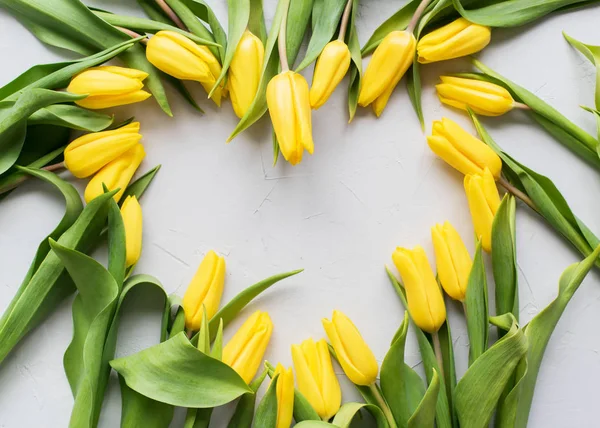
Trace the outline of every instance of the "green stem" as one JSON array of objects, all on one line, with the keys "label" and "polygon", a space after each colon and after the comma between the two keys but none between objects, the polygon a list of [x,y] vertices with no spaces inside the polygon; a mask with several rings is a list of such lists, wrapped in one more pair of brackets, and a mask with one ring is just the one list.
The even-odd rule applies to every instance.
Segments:
[{"label": "green stem", "polygon": [[540,214],[534,202],[523,192],[514,186],[503,177],[498,178],[498,183],[507,191],[512,194],[516,197],[521,200],[537,213]]},{"label": "green stem", "polygon": [[[24,176],[15,181],[9,185],[4,187],[0,187],[0,195],[16,188],[21,184],[26,181],[32,177],[29,175],[24,175]],[[56,164],[51,165],[41,168],[41,169],[52,172],[58,170],[65,168],[64,161]]]},{"label": "green stem", "polygon": [[282,72],[289,71],[289,65],[287,57],[286,37],[287,35],[287,23],[290,0],[287,0],[285,8],[280,26],[278,37],[278,49],[279,53]]},{"label": "green stem", "polygon": [[370,385],[369,384],[369,388],[385,416],[387,421],[390,428],[398,428],[392,413],[385,399],[380,392],[375,383],[374,383]]},{"label": "green stem", "polygon": [[415,29],[418,22],[423,13],[429,4],[431,0],[422,0],[412,17],[406,31],[410,32],[408,33],[413,33],[414,29]]},{"label": "green stem", "polygon": [[343,13],[341,20],[340,29],[338,39],[340,41],[344,41],[348,25],[351,9],[352,11],[352,6],[353,0],[348,0]]},{"label": "green stem", "polygon": [[176,26],[183,30],[187,31],[187,28],[183,22],[173,10],[164,0],[155,0],[157,5],[158,5],[165,14],[174,22]]},{"label": "green stem", "polygon": [[440,375],[441,378],[444,379],[444,370],[443,361],[442,350],[438,332],[436,330],[436,332],[432,334],[433,343],[434,347],[434,351],[437,361],[439,367]]}]

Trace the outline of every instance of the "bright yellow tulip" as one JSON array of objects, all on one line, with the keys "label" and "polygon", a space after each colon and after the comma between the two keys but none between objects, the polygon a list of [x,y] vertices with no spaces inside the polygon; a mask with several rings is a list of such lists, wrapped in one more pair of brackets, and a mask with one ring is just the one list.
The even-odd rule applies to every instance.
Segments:
[{"label": "bright yellow tulip", "polygon": [[310,403],[321,419],[328,420],[336,414],[340,407],[341,403],[341,391],[339,382],[333,370],[331,358],[326,341],[322,339],[316,342],[312,339],[304,340],[301,345],[292,345],[292,357],[297,379],[298,389]]},{"label": "bright yellow tulip", "polygon": [[123,203],[121,207],[121,215],[123,220],[125,232],[126,254],[126,268],[135,265],[141,256],[142,246],[142,235],[143,219],[142,210],[136,196],[128,196]]},{"label": "bright yellow tulip", "polygon": [[441,84],[436,85],[437,94],[441,102],[456,108],[466,111],[468,107],[478,114],[488,116],[499,116],[511,110],[515,107],[515,102],[509,92],[504,88],[493,83],[473,79],[445,76],[441,76]]},{"label": "bright yellow tulip", "polygon": [[[146,54],[148,61],[160,70],[180,80],[189,80],[198,81],[208,93],[212,90],[222,70],[220,63],[210,50],[206,46],[198,45],[183,35],[173,31],[158,31],[147,43]],[[219,87],[214,92],[212,98],[215,103],[220,106],[223,88]]]},{"label": "bright yellow tulip", "polygon": [[205,308],[207,319],[210,320],[218,311],[224,287],[226,263],[224,257],[218,256],[212,249],[206,255],[200,264],[194,276],[187,289],[182,302],[185,314],[185,323],[187,330],[196,331],[200,330],[200,326],[203,318],[203,308]]},{"label": "bright yellow tulip", "polygon": [[491,39],[491,31],[490,27],[480,25],[472,23],[462,17],[426,35],[420,39],[417,46],[418,60],[421,63],[428,63],[447,60],[466,56],[480,51],[488,45]]},{"label": "bright yellow tulip", "polygon": [[490,171],[486,168],[483,175],[466,175],[464,181],[464,185],[475,231],[477,238],[481,240],[482,248],[487,252],[491,252],[491,237],[493,220],[501,201],[498,192],[493,176]]},{"label": "bright yellow tulip", "polygon": [[424,331],[432,334],[437,332],[446,320],[446,311],[443,297],[424,250],[419,245],[412,250],[398,247],[393,254],[392,258],[402,278],[406,292],[409,310],[412,318],[416,325]]},{"label": "bright yellow tulip", "polygon": [[321,53],[316,63],[310,93],[310,104],[313,109],[317,109],[324,105],[348,71],[351,60],[351,54],[347,45],[342,40],[336,40],[328,43]]},{"label": "bright yellow tulip", "polygon": [[331,321],[323,318],[322,323],[328,337],[337,355],[337,359],[345,373],[354,384],[366,386],[374,383],[378,373],[378,364],[371,350],[365,342],[357,328],[347,316],[340,311],[334,310]]},{"label": "bright yellow tulip", "polygon": [[229,78],[228,83],[233,108],[235,113],[239,118],[243,117],[251,105],[258,90],[262,74],[262,69],[264,58],[264,47],[262,41],[248,30],[246,30],[238,44],[229,68],[228,73]]},{"label": "bright yellow tulip", "polygon": [[311,155],[315,149],[312,136],[311,111],[308,84],[302,75],[288,70],[272,78],[267,87],[267,102],[272,122],[279,144],[281,152],[286,160],[294,166],[302,160],[303,153],[306,149]]},{"label": "bright yellow tulip", "polygon": [[86,134],[72,141],[64,150],[65,167],[77,178],[82,178],[87,177],[95,173],[104,166],[130,149],[138,143],[142,137],[139,133],[140,126],[139,122],[134,122],[118,129],[107,131]]},{"label": "bright yellow tulip", "polygon": [[144,85],[142,82],[148,75],[147,73],[139,70],[114,66],[100,66],[87,69],[73,78],[67,88],[68,92],[76,94],[84,94],[89,95],[85,98],[74,102],[84,108],[93,109],[101,109],[140,102],[150,97],[151,94],[142,90]]},{"label": "bright yellow tulip", "polygon": [[268,313],[257,311],[250,316],[224,348],[222,361],[232,367],[248,384],[252,381],[261,363],[272,333],[273,325]]},{"label": "bright yellow tulip", "polygon": [[457,231],[449,222],[445,222],[443,225],[437,224],[431,229],[432,238],[436,260],[437,273],[441,284],[447,294],[452,298],[461,302],[465,300],[469,276],[472,266],[472,260],[465,245]]},{"label": "bright yellow tulip", "polygon": [[86,188],[84,194],[84,198],[88,203],[96,197],[104,193],[103,183],[110,190],[119,188],[120,190],[114,195],[114,199],[118,202],[123,194],[132,178],[145,156],[145,152],[142,144],[138,143],[126,152],[109,163],[97,172],[95,176],[91,179]]},{"label": "bright yellow tulip", "polygon": [[442,118],[442,120],[433,122],[432,136],[426,137],[431,150],[450,165],[459,171],[464,174],[479,174],[483,173],[483,169],[487,167],[497,179],[500,175],[502,167],[502,162],[499,156],[487,145],[466,131],[453,121],[447,118]]},{"label": "bright yellow tulip", "polygon": [[291,368],[284,368],[280,362],[275,368],[274,375],[278,375],[276,388],[277,404],[277,417],[276,428],[289,428],[291,425],[293,417],[294,397],[294,376]]},{"label": "bright yellow tulip", "polygon": [[398,83],[411,65],[414,59],[416,48],[416,40],[412,33],[405,31],[392,31],[385,37],[376,49],[367,67],[362,80],[362,84],[358,100],[358,104],[364,107],[374,103],[373,108],[377,116],[381,114],[386,105],[391,94]]}]

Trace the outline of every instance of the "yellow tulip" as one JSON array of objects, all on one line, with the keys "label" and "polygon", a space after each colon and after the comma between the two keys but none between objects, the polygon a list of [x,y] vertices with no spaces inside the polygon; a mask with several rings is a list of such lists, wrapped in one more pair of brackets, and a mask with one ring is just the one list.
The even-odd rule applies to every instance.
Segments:
[{"label": "yellow tulip", "polygon": [[491,239],[492,225],[494,217],[500,204],[500,199],[494,178],[490,171],[486,168],[483,175],[466,175],[464,181],[464,185],[475,231],[477,238],[481,240],[482,248],[487,252],[491,252]]},{"label": "yellow tulip", "polygon": [[496,116],[501,115],[511,110],[515,107],[515,102],[509,92],[504,88],[493,83],[473,79],[445,76],[441,76],[441,84],[436,85],[437,94],[441,102],[456,108],[461,109],[466,111],[468,107],[478,114],[488,116]]},{"label": "yellow tulip", "polygon": [[417,46],[418,60],[421,63],[428,63],[447,60],[466,56],[480,51],[489,44],[491,37],[491,31],[490,27],[480,25],[472,23],[462,17],[426,35],[420,39]]},{"label": "yellow tulip", "polygon": [[433,122],[432,136],[426,137],[431,150],[450,165],[459,171],[464,174],[479,174],[483,173],[483,169],[487,167],[497,179],[500,175],[502,167],[502,162],[499,156],[488,146],[480,140],[470,134],[453,121],[443,117],[442,120]]},{"label": "yellow tulip", "polygon": [[136,196],[128,196],[123,203],[121,207],[121,215],[123,220],[125,232],[126,254],[126,268],[135,265],[141,256],[142,244],[142,231],[143,221],[142,210]]},{"label": "yellow tulip", "polygon": [[412,250],[398,247],[393,254],[392,258],[402,278],[406,292],[409,310],[412,318],[416,325],[424,331],[432,334],[437,332],[446,320],[446,311],[443,297],[424,250],[419,245]]},{"label": "yellow tulip", "polygon": [[276,428],[289,428],[291,425],[293,416],[294,398],[294,376],[291,368],[284,368],[280,362],[275,368],[274,375],[278,375],[276,388],[277,406],[277,417]]},{"label": "yellow tulip", "polygon": [[341,389],[337,378],[333,370],[331,358],[326,341],[322,339],[317,342],[311,339],[303,341],[301,345],[292,345],[292,357],[297,379],[298,389],[310,403],[321,419],[328,420],[336,414],[340,407],[341,403]]},{"label": "yellow tulip", "polygon": [[262,41],[248,30],[246,30],[238,44],[230,65],[228,73],[229,78],[228,81],[232,105],[235,113],[239,118],[243,117],[251,105],[258,90],[262,73],[262,69],[264,57],[264,47]]},{"label": "yellow tulip", "polygon": [[366,386],[374,383],[378,373],[378,364],[371,350],[365,342],[357,328],[347,316],[341,312],[337,310],[333,312],[332,320],[323,319],[322,323],[328,337],[337,355],[337,359],[345,373],[354,384]]},{"label": "yellow tulip", "polygon": [[187,330],[196,331],[200,330],[200,326],[203,318],[203,308],[206,308],[206,316],[209,321],[218,311],[224,287],[225,275],[225,259],[219,256],[213,251],[209,251],[200,264],[193,278],[188,287],[183,299],[182,304],[185,314],[185,323]]},{"label": "yellow tulip", "polygon": [[409,68],[413,61],[416,49],[416,40],[412,33],[405,31],[392,31],[385,37],[376,49],[367,67],[362,80],[362,84],[358,100],[358,104],[364,107],[374,103],[373,108],[378,117],[385,107],[389,98],[395,87]]},{"label": "yellow tulip", "polygon": [[[173,31],[159,31],[148,40],[146,51],[146,56],[149,62],[162,71],[178,79],[198,81],[208,93],[212,90],[222,70],[220,63],[210,50],[206,46],[198,45],[183,35]],[[222,86],[214,91],[212,99],[219,107],[222,95]]]},{"label": "yellow tulip", "polygon": [[223,349],[223,361],[230,366],[248,383],[252,381],[261,363],[272,333],[273,325],[268,313],[257,311],[249,317]]},{"label": "yellow tulip", "polygon": [[446,293],[452,298],[461,302],[465,300],[469,276],[472,266],[472,260],[460,236],[456,230],[449,222],[445,222],[443,225],[437,224],[431,229],[432,238],[436,260],[437,271],[439,279]]},{"label": "yellow tulip", "polygon": [[126,188],[145,156],[143,145],[139,143],[123,154],[103,167],[90,181],[87,186],[84,193],[84,197],[87,202],[104,193],[103,183],[109,190],[120,189],[113,197],[118,203]]},{"label": "yellow tulip", "polygon": [[150,97],[151,94],[142,90],[144,85],[142,82],[148,75],[147,73],[139,70],[114,66],[100,66],[87,69],[73,78],[67,88],[68,92],[76,94],[84,94],[89,95],[85,98],[74,102],[84,108],[93,109],[101,109],[140,102]]},{"label": "yellow tulip", "polygon": [[342,40],[336,40],[328,43],[321,53],[316,63],[310,93],[310,104],[313,109],[317,109],[324,105],[348,71],[351,60],[351,54],[347,45]]},{"label": "yellow tulip", "polygon": [[272,78],[267,87],[267,102],[271,118],[281,151],[285,159],[293,165],[298,164],[301,160],[305,149],[311,154],[315,150],[312,135],[311,112],[308,84],[302,75],[288,70]]},{"label": "yellow tulip", "polygon": [[140,126],[139,122],[135,122],[115,130],[91,133],[82,136],[72,141],[64,150],[65,167],[77,178],[82,178],[87,177],[95,173],[104,166],[130,149],[140,141],[142,136],[139,133]]}]

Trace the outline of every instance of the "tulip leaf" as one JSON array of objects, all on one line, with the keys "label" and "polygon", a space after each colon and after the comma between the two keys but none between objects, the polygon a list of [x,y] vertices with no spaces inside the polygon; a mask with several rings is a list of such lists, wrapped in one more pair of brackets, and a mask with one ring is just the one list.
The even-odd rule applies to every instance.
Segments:
[{"label": "tulip leaf", "polygon": [[126,189],[121,198],[121,201],[125,201],[128,196],[134,196],[138,199],[140,199],[147,189],[160,169],[162,165],[157,165],[149,171],[130,184]]},{"label": "tulip leaf", "polygon": [[469,366],[486,351],[488,344],[488,328],[489,322],[486,272],[482,254],[481,241],[478,241],[472,266],[468,280],[465,304],[466,312],[468,336],[470,344],[469,351]]},{"label": "tulip leaf", "polygon": [[325,46],[332,40],[340,24],[340,19],[344,10],[347,0],[330,0],[322,4],[318,3],[318,16],[315,17],[315,11],[314,4],[312,9],[313,19],[313,29],[306,53],[300,64],[296,67],[296,71],[299,72],[315,61],[322,51]]},{"label": "tulip leaf", "polygon": [[297,389],[295,389],[294,394],[294,404],[293,415],[296,422],[302,421],[313,420],[320,420],[319,416],[310,403],[302,393]]},{"label": "tulip leaf", "polygon": [[[303,428],[328,428],[335,427],[337,426],[330,423],[318,420],[309,420],[307,421],[303,421],[295,425],[294,426],[294,427]],[[314,1],[318,1],[320,0],[316,0]]]},{"label": "tulip leaf", "polygon": [[228,425],[229,428],[251,428],[254,414],[256,399],[256,393],[262,384],[267,375],[268,370],[264,369],[260,376],[259,376],[251,382],[249,386],[253,392],[245,394],[239,400],[234,413]]},{"label": "tulip leaf", "polygon": [[278,403],[277,392],[277,383],[279,379],[279,375],[275,375],[271,381],[266,393],[258,405],[254,422],[254,426],[263,428],[276,428],[277,426]]},{"label": "tulip leaf", "polygon": [[569,36],[563,32],[563,35],[568,42],[575,48],[585,56],[596,68],[596,80],[595,101],[595,105],[596,109],[600,109],[600,46],[596,46],[584,44]]},{"label": "tulip leaf", "polygon": [[384,414],[383,413],[380,408],[372,404],[349,402],[342,405],[333,420],[332,425],[342,428],[349,428],[356,416],[360,414],[360,410],[363,409],[367,410],[374,417],[377,428],[386,428],[389,426]]},{"label": "tulip leaf", "polygon": [[464,0],[453,0],[454,7],[463,17],[472,22],[482,25],[494,27],[513,27],[523,25],[543,17],[554,11],[567,6],[588,3],[588,0],[506,0],[498,2],[475,9],[467,10],[463,7]]},{"label": "tulip leaf", "polygon": [[592,254],[579,263],[573,264],[566,269],[560,277],[559,284],[558,296],[526,325],[523,329],[529,345],[526,356],[517,367],[517,380],[516,384],[507,397],[499,411],[497,426],[505,428],[511,427],[520,428],[525,428],[528,422],[529,414],[533,398],[535,385],[546,347],[554,330],[571,299],[600,255],[600,247],[597,247]]},{"label": "tulip leaf", "polygon": [[[454,393],[457,383],[455,363],[453,343],[450,326],[448,322],[443,324],[438,332],[438,336],[440,343],[442,353],[443,375],[446,396],[454,427],[458,427],[458,422],[456,416],[454,404]],[[418,401],[416,401],[415,406],[418,405]],[[423,390],[421,397],[424,392]]]},{"label": "tulip leaf", "polygon": [[490,321],[510,325],[508,332],[483,354],[471,365],[457,385],[455,400],[457,413],[461,428],[482,428],[488,425],[500,396],[520,360],[527,353],[527,339],[514,318],[511,314],[506,314],[499,317],[493,317]]},{"label": "tulip leaf", "polygon": [[351,62],[349,74],[348,100],[349,116],[349,123],[354,119],[358,104],[358,98],[360,90],[362,73],[362,56],[358,34],[356,27],[356,22],[359,4],[359,0],[353,0],[352,10],[350,15],[349,28],[347,38],[347,42],[351,55]]},{"label": "tulip leaf", "polygon": [[121,427],[125,428],[138,426],[146,428],[168,428],[173,418],[174,412],[174,407],[170,405],[153,400],[138,393],[127,387],[122,377],[119,378],[121,389],[122,408],[121,423]]},{"label": "tulip leaf", "polygon": [[111,366],[122,376],[129,387],[141,394],[158,401],[180,407],[210,408],[222,405],[232,401],[251,390],[235,371],[225,364],[203,353],[190,343],[183,332],[164,342],[129,356],[111,361]]},{"label": "tulip leaf", "polygon": [[[314,0],[290,0],[288,13],[286,42],[288,61],[292,70],[304,39],[307,28],[311,18]],[[341,0],[329,0],[328,3],[334,2],[338,2]]]},{"label": "tulip leaf", "polygon": [[267,37],[267,30],[266,28],[263,10],[263,0],[250,0],[250,12],[248,22],[248,29],[262,41],[263,45],[266,43]]},{"label": "tulip leaf", "polygon": [[406,29],[421,0],[411,0],[403,5],[398,11],[380,25],[362,48],[362,55],[365,56],[373,52],[385,37],[392,31],[402,31]]},{"label": "tulip leaf", "polygon": [[155,21],[170,25],[174,23],[164,12],[157,3],[156,1],[152,0],[136,0],[137,4],[139,5],[149,18]]},{"label": "tulip leaf", "polygon": [[98,132],[106,129],[112,124],[114,117],[104,114],[92,111],[73,105],[58,104],[46,107],[37,111],[29,117],[28,124],[40,124],[53,125],[65,127],[72,129],[91,132]]},{"label": "tulip leaf", "polygon": [[407,428],[426,428],[428,427],[433,428],[435,424],[435,409],[440,389],[440,384],[439,377],[435,369],[433,369],[431,381],[419,405],[408,421]]}]

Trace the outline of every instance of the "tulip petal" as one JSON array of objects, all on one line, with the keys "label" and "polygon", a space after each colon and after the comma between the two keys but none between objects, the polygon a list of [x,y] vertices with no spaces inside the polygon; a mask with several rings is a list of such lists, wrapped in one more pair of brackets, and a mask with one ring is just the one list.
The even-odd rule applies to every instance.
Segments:
[{"label": "tulip petal", "polygon": [[274,375],[278,375],[276,391],[277,399],[277,417],[276,428],[289,428],[291,425],[293,417],[294,393],[294,377],[291,368],[286,369],[279,363],[276,367]]},{"label": "tulip petal", "polygon": [[311,339],[303,341],[302,345],[292,345],[292,357],[299,391],[303,394],[320,417],[323,417],[326,413],[324,399],[320,387],[321,383],[320,379],[311,368],[309,361],[317,358],[316,343]]},{"label": "tulip petal", "polygon": [[300,146],[299,149],[301,152],[304,148],[312,155],[314,151],[314,144],[312,136],[312,127],[311,110],[309,96],[309,88],[306,80],[300,73],[292,73],[292,91],[293,107],[296,117],[296,145]]},{"label": "tulip petal", "polygon": [[121,209],[121,213],[124,225],[126,242],[126,268],[135,265],[141,256],[142,246],[142,238],[143,216],[141,207],[136,197],[134,196],[128,196],[123,203]]},{"label": "tulip petal", "polygon": [[249,31],[246,30],[237,46],[228,71],[228,83],[231,94],[231,101],[235,112],[238,117],[242,118],[251,105],[256,95],[260,82],[264,57],[264,46],[261,40]]},{"label": "tulip petal", "polygon": [[336,40],[327,44],[321,53],[316,63],[310,93],[310,104],[313,109],[317,109],[324,105],[348,71],[351,61],[351,54],[347,45],[342,40]]},{"label": "tulip petal", "polygon": [[107,95],[89,96],[81,100],[74,101],[76,104],[82,107],[90,109],[101,109],[124,105],[131,104],[143,101],[150,97],[151,94],[142,90],[132,92],[118,95]]},{"label": "tulip petal", "polygon": [[419,41],[417,49],[418,53],[418,59],[420,63],[428,63],[456,58],[469,55],[479,51],[488,45],[491,39],[491,29],[487,27],[471,23],[463,18],[459,18],[451,23],[428,34]]},{"label": "tulip petal", "polygon": [[483,178],[478,175],[465,176],[464,183],[476,237],[481,240],[482,248],[487,252],[491,252],[491,231],[494,215],[487,201],[483,188]]},{"label": "tulip petal", "polygon": [[214,79],[208,64],[198,54],[198,50],[189,45],[197,45],[182,35],[183,41],[179,38],[173,38],[164,32],[160,32],[149,39],[146,51],[146,56],[149,62],[162,71],[180,80],[193,80],[201,82],[206,82]]},{"label": "tulip petal", "polygon": [[107,95],[118,95],[133,92],[142,89],[144,85],[141,80],[135,79],[100,69],[89,69],[73,78],[66,91],[77,94],[89,94],[90,96]]}]

